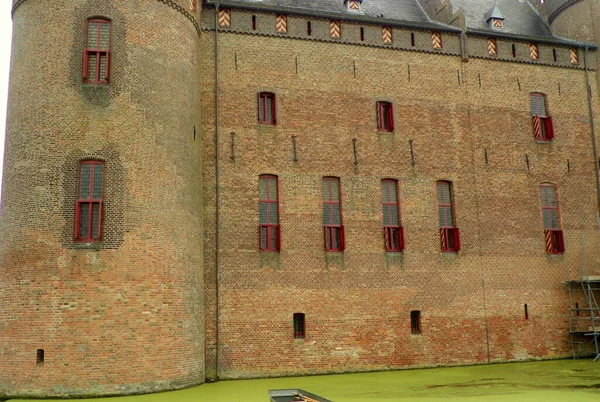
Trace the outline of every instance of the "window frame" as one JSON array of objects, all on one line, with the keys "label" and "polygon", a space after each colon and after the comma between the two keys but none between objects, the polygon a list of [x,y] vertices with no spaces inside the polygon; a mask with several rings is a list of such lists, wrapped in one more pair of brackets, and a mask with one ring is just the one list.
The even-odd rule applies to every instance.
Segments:
[{"label": "window frame", "polygon": [[[343,224],[342,201],[341,181],[339,177],[326,176],[322,178],[323,214],[323,220],[325,220],[325,209],[333,205],[338,205],[339,213],[339,224],[333,223],[333,212],[335,208],[331,207],[330,212],[330,222],[327,223],[323,222],[324,234],[324,247],[326,252],[342,252],[345,248],[344,228]],[[332,183],[337,181],[338,201],[332,200],[333,192]],[[329,182],[329,195],[327,200],[326,197],[323,186],[326,182]],[[339,247],[335,247],[334,237],[339,237]]]},{"label": "window frame", "polygon": [[[110,80],[111,40],[112,21],[104,18],[92,18],[87,20],[86,35],[86,39],[83,62],[83,79],[85,83],[92,84],[109,84]],[[90,26],[94,23],[98,24],[97,37],[97,48],[89,48],[90,34]],[[108,25],[108,44],[106,50],[101,49],[100,41],[101,29],[102,24]],[[89,74],[89,60],[91,55],[96,55],[96,73],[94,78],[90,79]],[[102,80],[100,76],[101,72],[101,55],[105,53],[106,59],[106,68],[105,66],[106,76]]]},{"label": "window frame", "polygon": [[[279,181],[276,175],[265,174],[259,176],[259,229],[258,233],[259,239],[259,250],[262,252],[279,252],[281,247],[280,241],[279,206]],[[260,209],[262,204],[267,204],[266,212],[267,210],[266,217],[267,222],[270,221],[270,209],[268,206],[272,204],[276,204],[276,224],[268,223],[261,223],[260,220]],[[261,199],[260,191],[261,180],[266,180],[266,191],[267,199]],[[270,199],[270,185],[273,180],[275,185],[275,200]],[[266,229],[266,244],[263,248],[262,237],[262,233],[263,229]],[[275,236],[275,248],[271,247],[273,240],[273,236]]]},{"label": "window frame", "polygon": [[[394,132],[394,122],[393,103],[386,101],[376,101],[376,113],[377,127],[378,131],[383,132]],[[388,127],[385,126],[385,116],[387,116],[388,122]]]},{"label": "window frame", "polygon": [[[552,119],[548,112],[548,106],[547,97],[544,93],[538,92],[530,92],[530,112],[532,117],[533,133],[536,140],[540,142],[549,142],[555,137],[553,126]],[[539,101],[536,99],[542,99],[543,107],[543,113],[539,115]],[[536,105],[536,113],[534,113],[534,102]]]},{"label": "window frame", "polygon": [[[564,237],[562,229],[558,197],[557,185],[550,183],[543,183],[539,186],[542,217],[542,223],[544,231],[544,235],[546,251],[549,254],[561,254],[565,252]],[[556,215],[556,227],[547,228],[545,216],[546,215],[545,211],[555,211]],[[553,196],[555,205],[545,205],[543,191],[544,188],[551,188],[553,192]]]},{"label": "window frame", "polygon": [[[383,179],[381,182],[382,194],[382,214],[384,219],[383,226],[385,252],[401,252],[404,248],[404,237],[403,228],[401,225],[400,209],[398,187],[398,181],[394,179]],[[390,216],[391,208],[395,206],[396,207],[397,223],[396,225],[385,223],[385,215],[383,212],[388,207],[388,216]],[[393,189],[396,196],[396,201],[390,200],[389,194],[391,194],[392,189],[390,184],[393,184]],[[398,240],[398,244],[397,247],[394,246],[393,237],[394,239],[394,232]],[[384,201],[384,187],[387,187],[387,192],[388,196],[386,201]]]},{"label": "window frame", "polygon": [[[276,95],[271,92],[259,92],[257,95],[257,109],[258,123],[261,124],[272,125],[276,125],[277,120],[276,111]],[[271,120],[267,120],[268,114],[267,115],[268,105],[267,100],[271,98],[271,108],[270,106],[271,114]],[[263,112],[261,116],[261,103],[263,108]]]},{"label": "window frame", "polygon": [[[438,207],[438,221],[440,229],[440,247],[442,252],[457,252],[461,249],[460,242],[460,238],[459,229],[456,227],[453,188],[452,182],[444,180],[436,181],[436,196]],[[440,185],[447,185],[448,187],[449,203],[443,203],[440,199]],[[442,207],[445,209],[444,216],[444,222],[440,221],[441,211]],[[451,222],[450,226],[447,221],[447,211],[449,208]]]},{"label": "window frame", "polygon": [[[104,194],[104,189],[105,165],[103,161],[95,160],[86,160],[80,162],[79,171],[79,181],[77,198],[75,216],[75,241],[89,243],[102,241],[103,214]],[[96,170],[98,165],[102,171],[102,176],[101,193],[100,198],[93,198],[94,174]],[[90,177],[88,186],[88,198],[82,198],[82,184],[83,166],[91,164]],[[87,233],[81,233],[81,211],[84,204],[88,204],[88,212]],[[98,204],[98,235],[95,239],[93,236],[93,205]]]}]

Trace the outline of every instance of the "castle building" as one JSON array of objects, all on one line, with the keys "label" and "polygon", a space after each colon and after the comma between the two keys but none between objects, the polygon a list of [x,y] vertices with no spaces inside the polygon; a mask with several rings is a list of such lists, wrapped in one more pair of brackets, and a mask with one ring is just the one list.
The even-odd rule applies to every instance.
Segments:
[{"label": "castle building", "polygon": [[[68,397],[134,394],[176,389],[200,384],[208,380],[351,372],[567,357],[579,346],[598,340],[589,298],[567,292],[565,282],[600,274],[598,121],[600,108],[599,63],[595,44],[600,38],[600,3],[596,0],[129,0],[12,0],[13,40],[0,224],[0,397]],[[573,315],[592,321],[573,325]]]}]

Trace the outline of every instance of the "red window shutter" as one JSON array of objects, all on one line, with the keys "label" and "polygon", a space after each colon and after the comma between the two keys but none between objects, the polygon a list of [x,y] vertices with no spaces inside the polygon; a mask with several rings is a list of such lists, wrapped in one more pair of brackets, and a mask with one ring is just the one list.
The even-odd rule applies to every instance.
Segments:
[{"label": "red window shutter", "polygon": [[383,127],[383,108],[381,103],[377,103],[376,114],[377,112],[377,126],[380,131]]},{"label": "red window shutter", "polygon": [[390,103],[387,108],[388,117],[389,125],[389,131],[393,131],[394,127],[393,110],[392,104]]},{"label": "red window shutter", "polygon": [[85,53],[84,51],[83,64],[83,79],[84,81],[88,81],[88,75],[89,71],[88,67],[89,59],[88,61],[89,55],[87,51]]},{"label": "red window shutter", "polygon": [[455,246],[454,244],[455,251],[459,251],[461,247],[460,240],[460,236],[458,227],[453,229],[454,233],[454,238]]},{"label": "red window shutter", "polygon": [[344,226],[341,226],[340,229],[340,251],[346,250],[345,249],[345,235]]},{"label": "red window shutter", "polygon": [[544,119],[544,120],[546,139],[546,140],[550,140],[554,138],[554,133],[552,120],[553,119],[549,116]]}]

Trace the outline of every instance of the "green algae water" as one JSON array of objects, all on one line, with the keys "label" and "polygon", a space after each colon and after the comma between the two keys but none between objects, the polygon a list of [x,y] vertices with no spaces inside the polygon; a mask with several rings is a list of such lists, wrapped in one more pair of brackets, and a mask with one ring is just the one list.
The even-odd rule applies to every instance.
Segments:
[{"label": "green algae water", "polygon": [[243,402],[268,402],[268,389],[300,388],[336,402],[375,402],[404,401],[421,402],[442,400],[451,402],[458,401],[523,402],[598,402],[600,398],[600,362],[594,362],[590,359],[498,364],[477,366],[406,370],[372,373],[248,380],[223,381],[178,391],[136,396],[79,400],[94,402]]}]

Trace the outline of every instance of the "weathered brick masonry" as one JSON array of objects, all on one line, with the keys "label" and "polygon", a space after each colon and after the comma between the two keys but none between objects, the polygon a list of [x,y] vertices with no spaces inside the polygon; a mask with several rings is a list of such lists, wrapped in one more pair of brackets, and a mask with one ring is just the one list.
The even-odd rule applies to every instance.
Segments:
[{"label": "weathered brick masonry", "polygon": [[[0,232],[0,396],[74,396],[142,393],[197,385],[209,378],[239,378],[360,371],[562,357],[571,353],[568,332],[569,303],[563,282],[580,277],[582,266],[600,276],[597,179],[587,85],[599,94],[595,46],[555,39],[538,42],[539,60],[530,58],[532,38],[496,34],[497,55],[488,54],[489,36],[463,28],[466,16],[433,0],[422,0],[429,22],[400,22],[357,14],[341,17],[295,10],[270,10],[267,4],[230,3],[230,24],[215,31],[215,5],[211,2],[156,0],[15,0],[13,49]],[[81,160],[94,159],[105,162],[103,233],[101,242],[84,243],[73,240]],[[111,20],[111,77],[109,85],[82,84],[82,57],[87,19],[99,16]],[[281,235],[280,252],[258,251],[258,184],[261,173],[278,176]],[[324,252],[322,177],[340,177],[346,246],[344,252]],[[397,179],[406,248],[400,253],[385,252],[382,224],[381,179]],[[566,251],[559,255],[546,253],[540,198],[541,183],[556,184]],[[452,181],[456,226],[460,229],[461,251],[441,253],[436,188],[438,180]],[[572,22],[581,8],[598,17],[598,7],[584,0],[556,15],[556,31],[581,41],[596,41],[588,17]],[[545,93],[556,136],[550,143],[534,140],[529,102],[531,92]],[[275,126],[257,123],[257,93],[275,93],[277,117]],[[394,131],[377,131],[376,102],[393,104]],[[306,339],[293,338],[293,313],[306,314]],[[421,334],[411,334],[410,311],[421,311]],[[287,15],[287,33],[276,32],[277,15]],[[546,18],[557,6],[550,0],[537,9]],[[331,37],[331,20],[340,20],[340,39]],[[383,26],[392,31],[392,43],[383,43]],[[36,365],[36,350],[44,349],[45,363]],[[433,31],[440,34],[442,49],[434,49]],[[597,123],[598,95],[591,101]],[[580,63],[570,62],[575,47]]]}]

